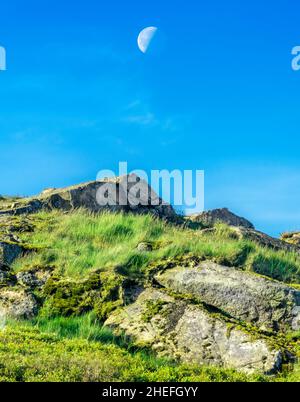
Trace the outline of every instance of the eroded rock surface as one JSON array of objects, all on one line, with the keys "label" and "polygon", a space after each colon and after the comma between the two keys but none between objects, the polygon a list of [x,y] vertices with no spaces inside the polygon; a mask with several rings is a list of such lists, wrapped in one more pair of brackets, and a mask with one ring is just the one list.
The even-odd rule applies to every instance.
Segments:
[{"label": "eroded rock surface", "polygon": [[233,368],[249,373],[258,372],[270,374],[280,369],[283,357],[279,348],[272,347],[263,339],[255,339],[244,331],[230,326],[222,319],[212,315],[201,307],[191,304],[184,300],[178,300],[157,289],[147,289],[139,295],[136,302],[121,310],[114,312],[105,323],[117,333],[123,333],[135,340],[136,344],[151,346],[158,354],[174,357],[184,362],[192,362],[196,364],[211,364],[222,367]]},{"label": "eroded rock surface", "polygon": [[155,278],[160,285],[175,292],[191,295],[212,306],[217,308],[238,319],[254,324],[262,329],[283,330],[300,330],[300,291],[275,281],[254,274],[208,262],[203,262],[198,267],[192,268],[179,267],[167,270],[165,272],[158,274]]}]

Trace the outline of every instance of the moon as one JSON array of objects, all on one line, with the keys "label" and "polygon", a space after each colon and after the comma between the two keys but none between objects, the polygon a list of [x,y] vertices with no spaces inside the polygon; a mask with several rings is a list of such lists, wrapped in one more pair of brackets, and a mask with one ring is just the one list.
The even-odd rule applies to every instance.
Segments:
[{"label": "moon", "polygon": [[151,26],[142,30],[139,35],[137,40],[139,49],[140,49],[142,53],[146,53],[149,47],[152,40],[156,33],[158,28],[153,26]]}]

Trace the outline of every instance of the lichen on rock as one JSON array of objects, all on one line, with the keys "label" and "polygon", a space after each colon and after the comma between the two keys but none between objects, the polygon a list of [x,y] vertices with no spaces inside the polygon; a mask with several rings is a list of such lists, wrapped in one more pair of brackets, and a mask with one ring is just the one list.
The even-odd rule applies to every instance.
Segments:
[{"label": "lichen on rock", "polygon": [[[105,324],[114,330],[116,334],[124,333],[135,341],[138,346],[151,346],[159,355],[172,357],[182,361],[201,365],[206,364],[229,368],[234,368],[249,373],[258,372],[268,374],[273,373],[280,369],[283,359],[283,355],[279,347],[271,347],[265,339],[253,339],[251,335],[237,328],[229,328],[225,320],[210,314],[205,310],[184,300],[179,300],[159,290],[151,289],[146,289],[139,296],[136,302],[125,308],[112,313]],[[149,308],[149,302],[160,307],[153,310],[153,315],[149,320],[142,319]]]}]

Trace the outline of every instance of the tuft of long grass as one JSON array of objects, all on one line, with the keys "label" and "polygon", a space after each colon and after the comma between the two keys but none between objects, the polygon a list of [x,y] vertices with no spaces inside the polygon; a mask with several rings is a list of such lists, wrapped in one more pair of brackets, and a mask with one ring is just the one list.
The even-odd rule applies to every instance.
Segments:
[{"label": "tuft of long grass", "polygon": [[[106,270],[116,266],[123,267],[123,271],[133,275],[138,275],[150,264],[163,259],[180,257],[189,254],[208,259],[227,265],[246,267],[256,272],[289,282],[300,283],[300,257],[295,253],[280,251],[279,252],[260,247],[252,242],[233,238],[231,231],[223,225],[218,227],[216,233],[203,236],[196,230],[186,229],[174,226],[148,215],[136,215],[117,213],[105,213],[94,215],[83,210],[79,210],[68,214],[64,214],[58,211],[50,212],[40,212],[32,217],[37,228],[34,232],[21,234],[22,240],[32,248],[38,249],[37,253],[32,252],[15,262],[14,267],[16,271],[34,266],[41,266],[50,265],[55,266],[60,273],[70,277],[82,277],[92,269],[101,269]],[[137,250],[137,245],[142,242],[150,242],[153,246],[153,250],[149,252],[141,252]]]}]

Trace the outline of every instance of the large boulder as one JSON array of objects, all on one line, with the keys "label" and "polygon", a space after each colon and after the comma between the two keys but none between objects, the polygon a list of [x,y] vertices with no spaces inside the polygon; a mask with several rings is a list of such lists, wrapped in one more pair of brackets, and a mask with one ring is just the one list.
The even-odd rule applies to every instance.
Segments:
[{"label": "large boulder", "polygon": [[300,291],[280,283],[252,273],[245,272],[240,270],[218,265],[211,262],[202,262],[198,267],[192,268],[180,267],[166,270],[165,272],[157,274],[155,278],[160,285],[172,291],[183,294],[187,294],[197,298],[209,305],[219,309],[235,318],[254,324],[262,329],[279,330],[300,330]]},{"label": "large boulder", "polygon": [[279,370],[282,363],[282,353],[278,347],[270,346],[264,338],[256,338],[242,330],[230,325],[220,317],[211,314],[205,309],[168,295],[159,290],[149,288],[142,292],[134,303],[121,310],[114,312],[104,324],[109,327],[117,334],[125,334],[134,340],[139,346],[151,346],[159,355],[172,357],[184,362],[217,366],[227,368],[234,368],[249,373],[257,372],[266,374],[270,374]]},{"label": "large boulder", "polygon": [[216,209],[197,214],[192,215],[189,217],[191,221],[203,224],[205,226],[210,227],[217,223],[221,222],[233,226],[242,227],[252,229],[254,229],[254,225],[250,222],[244,218],[238,216],[233,213],[226,208]]}]

